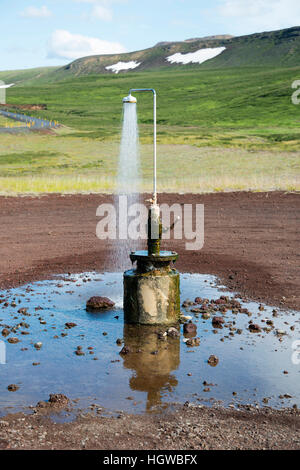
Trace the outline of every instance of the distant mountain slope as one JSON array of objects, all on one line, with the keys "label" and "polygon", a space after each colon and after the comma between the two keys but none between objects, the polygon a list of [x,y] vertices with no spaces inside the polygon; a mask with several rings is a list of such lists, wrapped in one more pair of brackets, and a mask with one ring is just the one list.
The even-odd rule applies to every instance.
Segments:
[{"label": "distant mountain slope", "polygon": [[[228,35],[191,39],[180,42],[161,42],[151,48],[135,52],[111,55],[100,55],[81,58],[57,70],[58,75],[64,72],[68,74],[81,75],[96,73],[114,73],[111,69],[105,68],[122,62],[126,63],[131,62],[135,63],[134,72],[161,67],[180,67],[184,65],[168,63],[167,57],[180,53],[181,54],[194,53],[200,49],[225,47],[224,51],[215,57],[200,64],[189,64],[183,66],[208,68],[217,67],[256,66],[295,66],[300,65],[300,27],[294,27],[288,29],[270,32],[258,33],[246,36],[234,37]],[[119,70],[123,73],[128,70]]]},{"label": "distant mountain slope", "polygon": [[[166,70],[197,69],[209,69],[229,67],[294,67],[300,65],[300,26],[287,29],[254,34],[237,37],[225,35],[189,39],[179,42],[160,42],[153,47],[148,49],[121,54],[109,55],[97,55],[80,58],[63,67],[48,67],[0,72],[0,80],[13,82],[17,85],[33,85],[37,83],[51,83],[77,76],[84,76],[92,74],[107,74],[135,72],[162,69]],[[191,63],[192,60],[201,62],[204,56],[205,61],[201,63]],[[173,56],[170,62],[166,59]],[[178,58],[183,62],[178,64]]]},{"label": "distant mountain slope", "polygon": [[60,69],[60,67],[38,67],[40,68],[35,68],[20,70],[4,71],[0,71],[0,80],[3,80],[7,82],[13,82],[17,84],[39,80],[46,78],[51,74],[56,71]]}]

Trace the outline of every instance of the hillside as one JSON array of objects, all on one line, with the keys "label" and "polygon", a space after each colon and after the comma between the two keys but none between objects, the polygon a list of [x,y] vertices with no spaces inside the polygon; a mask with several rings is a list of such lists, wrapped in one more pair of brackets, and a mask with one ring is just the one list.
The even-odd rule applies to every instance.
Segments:
[{"label": "hillside", "polygon": [[[62,67],[48,67],[0,72],[0,80],[11,81],[19,85],[33,85],[37,83],[52,83],[70,78],[74,76],[83,76],[97,74],[115,75],[117,72],[122,74],[126,73],[139,72],[162,69],[168,71],[172,70],[209,69],[244,67],[271,67],[275,68],[296,67],[300,65],[300,26],[282,30],[235,37],[228,35],[194,38],[179,42],[160,42],[151,48],[124,54],[110,55],[99,55],[80,58]],[[207,52],[215,58],[204,57]],[[119,63],[122,70],[115,70]],[[205,62],[198,63],[201,59]]]},{"label": "hillside", "polygon": [[[161,42],[151,48],[124,54],[91,56],[78,59],[56,71],[58,75],[64,74],[84,75],[94,73],[111,73],[115,71],[107,68],[120,62],[127,63],[134,62],[134,71],[140,71],[163,67],[176,68],[180,67],[208,68],[254,66],[296,66],[300,64],[300,26],[288,29],[270,32],[260,33],[240,37],[224,36],[215,36],[203,38],[190,39],[182,42]],[[195,53],[201,49],[226,48],[215,57],[200,64],[191,62],[185,65],[177,62],[172,63],[166,58],[179,54],[179,60],[185,60],[184,56],[180,55]],[[193,60],[195,56],[191,55],[189,60]],[[123,68],[122,73],[128,71]]]}]

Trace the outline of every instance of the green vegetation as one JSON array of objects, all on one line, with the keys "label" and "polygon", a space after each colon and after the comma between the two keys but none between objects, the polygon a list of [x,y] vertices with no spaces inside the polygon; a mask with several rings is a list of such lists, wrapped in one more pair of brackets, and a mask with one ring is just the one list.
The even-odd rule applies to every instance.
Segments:
[{"label": "green vegetation", "polygon": [[[7,99],[12,104],[47,103],[48,109],[44,111],[31,111],[27,114],[58,121],[64,126],[58,132],[50,134],[31,133],[18,135],[0,134],[0,193],[33,192],[114,191],[122,116],[122,99],[131,87],[155,87],[158,93],[158,168],[159,186],[162,191],[215,191],[248,189],[257,190],[299,190],[300,132],[300,107],[291,104],[292,81],[300,78],[300,67],[286,68],[241,67],[235,68],[212,69],[180,67],[115,75],[88,75],[52,81],[53,71],[38,78],[26,71],[27,77],[19,86],[9,89]],[[152,97],[149,93],[138,97],[138,108],[142,149],[143,189],[151,190]],[[0,78],[7,79],[3,71]]]},{"label": "green vegetation", "polygon": [[18,121],[12,120],[5,117],[0,114],[0,128],[10,127],[8,128],[19,126],[24,126],[24,123],[22,123]]}]

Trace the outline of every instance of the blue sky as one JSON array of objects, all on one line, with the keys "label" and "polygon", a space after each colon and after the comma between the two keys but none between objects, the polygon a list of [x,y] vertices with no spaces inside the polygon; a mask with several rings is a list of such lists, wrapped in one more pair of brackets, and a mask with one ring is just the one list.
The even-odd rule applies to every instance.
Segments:
[{"label": "blue sky", "polygon": [[239,35],[300,25],[300,0],[146,0],[14,0],[0,0],[1,12],[0,52],[0,70],[7,70],[65,64],[79,57],[88,55],[124,52],[147,48],[161,41],[183,40],[189,38],[220,34],[228,34]]}]

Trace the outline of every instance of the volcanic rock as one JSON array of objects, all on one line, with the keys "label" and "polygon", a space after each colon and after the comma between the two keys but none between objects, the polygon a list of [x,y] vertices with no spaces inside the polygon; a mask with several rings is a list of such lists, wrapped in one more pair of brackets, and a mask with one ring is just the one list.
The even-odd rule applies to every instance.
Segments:
[{"label": "volcanic rock", "polygon": [[183,327],[183,332],[187,334],[196,333],[197,331],[197,326],[193,323],[191,321],[189,322],[184,324]]},{"label": "volcanic rock", "polygon": [[86,306],[87,310],[97,310],[108,309],[112,308],[115,304],[113,301],[106,297],[96,296],[92,296],[87,302]]}]

